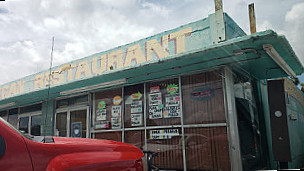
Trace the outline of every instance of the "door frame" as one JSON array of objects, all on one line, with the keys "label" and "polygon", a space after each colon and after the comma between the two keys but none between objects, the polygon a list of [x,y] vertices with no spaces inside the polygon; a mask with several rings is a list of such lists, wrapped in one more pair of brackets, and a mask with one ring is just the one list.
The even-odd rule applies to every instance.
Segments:
[{"label": "door frame", "polygon": [[67,121],[66,126],[67,136],[65,137],[70,137],[70,129],[71,112],[81,110],[86,110],[86,138],[89,138],[90,136],[90,130],[89,132],[90,124],[90,110],[89,106],[85,105],[79,105],[77,106],[70,106],[62,108],[56,109],[55,115],[54,128],[54,133],[56,132],[57,126],[57,114],[60,113],[66,112],[67,114]]}]

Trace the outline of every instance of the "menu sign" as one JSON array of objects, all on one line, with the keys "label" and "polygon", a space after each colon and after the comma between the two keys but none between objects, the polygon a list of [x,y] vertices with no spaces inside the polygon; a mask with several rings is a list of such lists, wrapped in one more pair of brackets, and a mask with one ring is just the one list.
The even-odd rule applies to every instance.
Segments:
[{"label": "menu sign", "polygon": [[149,106],[149,119],[155,119],[162,118],[162,108],[159,107],[161,106]]},{"label": "menu sign", "polygon": [[162,104],[162,100],[161,93],[155,93],[153,94],[149,94],[149,105],[157,105]]},{"label": "menu sign", "polygon": [[142,114],[131,114],[131,126],[142,126]]},{"label": "menu sign", "polygon": [[121,106],[112,106],[112,117],[120,117],[121,115]]},{"label": "menu sign", "polygon": [[177,106],[168,106],[164,108],[164,113],[163,111],[164,118],[176,117],[180,117],[181,116],[180,113],[180,107],[179,105]]},{"label": "menu sign", "polygon": [[141,113],[142,111],[142,106],[143,108],[142,103],[142,101],[135,101],[131,103],[131,113]]},{"label": "menu sign", "polygon": [[178,106],[180,102],[180,99],[179,94],[167,94],[165,98],[166,100],[166,104],[165,102],[166,106]]}]

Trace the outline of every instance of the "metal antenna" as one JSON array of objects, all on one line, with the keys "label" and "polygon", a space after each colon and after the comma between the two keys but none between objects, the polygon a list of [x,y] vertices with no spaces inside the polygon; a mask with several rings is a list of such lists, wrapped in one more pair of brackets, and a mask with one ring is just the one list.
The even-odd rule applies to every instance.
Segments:
[{"label": "metal antenna", "polygon": [[54,35],[52,38],[52,46],[51,53],[50,66],[49,70],[48,83],[48,91],[47,98],[47,102],[46,106],[47,106],[46,114],[44,122],[44,144],[46,140],[45,141],[46,131],[46,127],[47,117],[49,106],[49,100],[51,85],[52,69],[51,71],[53,62],[53,57],[54,41]]}]

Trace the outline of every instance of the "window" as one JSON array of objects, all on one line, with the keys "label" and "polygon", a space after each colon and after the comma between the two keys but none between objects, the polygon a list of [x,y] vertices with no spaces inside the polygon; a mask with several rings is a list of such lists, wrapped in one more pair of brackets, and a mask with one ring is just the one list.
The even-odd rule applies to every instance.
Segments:
[{"label": "window", "polygon": [[7,120],[8,116],[7,114],[7,110],[3,111],[0,112],[0,117],[1,117],[5,120]]},{"label": "window", "polygon": [[174,78],[176,79],[171,79],[163,81],[153,82],[146,83],[146,91],[147,95],[146,99],[147,103],[147,126],[152,126],[173,125],[177,125],[181,124],[180,117],[181,117],[180,106],[179,86],[178,82],[178,78]]},{"label": "window", "polygon": [[41,114],[40,112],[36,113],[38,112],[34,113],[32,113],[20,114],[19,117],[18,129],[25,132],[23,133],[25,133],[36,136],[40,136],[41,134]]},{"label": "window", "polygon": [[17,128],[18,122],[18,108],[13,108],[15,109],[10,109],[9,111],[8,122],[16,128]]},{"label": "window", "polygon": [[100,138],[117,141],[122,141],[122,130],[121,132],[122,126],[122,106],[123,102],[122,95],[122,90],[120,87],[119,89],[107,90],[108,91],[99,92],[95,94],[95,122],[94,126],[96,130],[112,130],[111,132],[103,133],[97,133],[95,134],[95,138]]}]

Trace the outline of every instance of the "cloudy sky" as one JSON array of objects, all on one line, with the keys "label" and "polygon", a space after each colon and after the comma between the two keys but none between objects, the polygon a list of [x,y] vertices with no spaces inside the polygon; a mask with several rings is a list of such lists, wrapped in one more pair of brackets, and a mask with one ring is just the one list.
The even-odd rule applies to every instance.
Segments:
[{"label": "cloudy sky", "polygon": [[[100,52],[156,34],[206,17],[210,14],[214,12],[214,0],[95,0],[5,0],[0,2],[0,85],[47,69],[50,64],[50,56],[52,40],[53,35],[55,38],[54,57],[53,66],[55,66],[99,52]],[[224,9],[241,27],[247,33],[249,33],[248,9],[248,5],[254,1],[257,21],[257,31],[263,31],[267,29],[272,29],[280,34],[284,34],[291,44],[303,64],[304,62],[304,0],[223,0]]]}]

